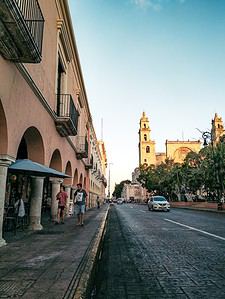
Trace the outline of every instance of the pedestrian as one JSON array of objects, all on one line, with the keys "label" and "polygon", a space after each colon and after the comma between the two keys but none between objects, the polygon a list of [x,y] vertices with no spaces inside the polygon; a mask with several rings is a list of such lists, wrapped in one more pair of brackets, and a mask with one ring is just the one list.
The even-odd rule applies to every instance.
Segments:
[{"label": "pedestrian", "polygon": [[20,193],[18,193],[17,198],[17,200],[14,205],[16,218],[16,224],[14,225],[18,226],[16,225],[22,226],[22,229],[24,229],[24,225],[25,209],[24,202],[22,198],[22,194]]},{"label": "pedestrian", "polygon": [[79,225],[83,226],[84,224],[84,217],[87,194],[86,191],[82,188],[82,184],[80,183],[77,184],[77,189],[74,194],[75,212],[76,212],[78,221],[77,225]]},{"label": "pedestrian", "polygon": [[61,219],[61,223],[64,224],[64,221],[65,209],[67,205],[67,201],[68,195],[65,191],[65,187],[63,186],[60,187],[60,191],[56,196],[56,200],[58,200],[58,207],[57,222],[54,224],[59,224]]},{"label": "pedestrian", "polygon": [[97,204],[97,207],[99,210],[100,206],[100,200],[98,195],[96,200]]},{"label": "pedestrian", "polygon": [[22,198],[22,195],[19,193],[18,192],[17,199],[17,200],[14,205],[15,209],[15,213],[17,216],[18,217],[23,218],[25,215],[25,211],[24,202]]}]

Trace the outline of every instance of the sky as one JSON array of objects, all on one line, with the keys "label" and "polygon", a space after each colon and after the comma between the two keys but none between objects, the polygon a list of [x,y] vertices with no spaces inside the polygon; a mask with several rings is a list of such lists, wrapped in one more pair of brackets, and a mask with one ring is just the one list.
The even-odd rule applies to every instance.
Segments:
[{"label": "sky", "polygon": [[87,94],[94,125],[98,139],[102,138],[101,123],[103,118],[103,138],[105,143],[110,171],[111,193],[114,189],[114,185],[125,179],[131,179],[131,173],[138,164],[138,141],[139,120],[144,110],[149,118],[151,131],[151,139],[156,140],[156,152],[165,152],[165,140],[197,140],[201,138],[201,134],[197,129],[204,131],[211,129],[211,121],[216,112],[225,119],[225,0],[219,0],[69,0],[76,41]]}]

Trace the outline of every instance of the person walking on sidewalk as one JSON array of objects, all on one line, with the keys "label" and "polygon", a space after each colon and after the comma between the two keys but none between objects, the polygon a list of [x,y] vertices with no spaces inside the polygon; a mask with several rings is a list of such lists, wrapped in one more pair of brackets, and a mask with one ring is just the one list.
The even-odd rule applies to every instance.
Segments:
[{"label": "person walking on sidewalk", "polygon": [[74,194],[75,211],[77,215],[78,223],[77,225],[79,225],[83,226],[84,224],[84,219],[85,207],[87,195],[86,191],[82,188],[82,184],[80,183],[77,184],[77,189]]},{"label": "person walking on sidewalk", "polygon": [[100,200],[98,195],[96,200],[97,204],[97,207],[99,210],[100,206]]},{"label": "person walking on sidewalk", "polygon": [[57,221],[58,220],[55,224],[59,224],[60,223],[60,219],[61,219],[61,223],[64,224],[64,218],[65,210],[67,203],[68,194],[65,191],[65,187],[63,186],[60,187],[60,192],[57,194],[56,199],[57,201],[58,199],[58,212],[57,219],[58,217]]}]

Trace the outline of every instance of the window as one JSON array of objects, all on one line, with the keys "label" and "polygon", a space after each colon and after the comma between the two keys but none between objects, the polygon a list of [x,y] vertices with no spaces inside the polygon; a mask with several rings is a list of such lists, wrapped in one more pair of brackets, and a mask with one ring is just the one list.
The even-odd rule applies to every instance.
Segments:
[{"label": "window", "polygon": [[147,134],[144,134],[144,141],[147,141]]},{"label": "window", "polygon": [[144,124],[144,128],[146,128],[146,124]]},{"label": "window", "polygon": [[147,162],[147,159],[144,159],[144,162]]},{"label": "window", "polygon": [[150,147],[148,145],[146,148],[146,153],[150,153]]},{"label": "window", "polygon": [[63,74],[65,73],[64,70],[62,62],[60,58],[61,57],[58,57],[58,61],[57,78],[57,115],[60,115],[60,96],[63,92],[62,93],[63,87]]}]

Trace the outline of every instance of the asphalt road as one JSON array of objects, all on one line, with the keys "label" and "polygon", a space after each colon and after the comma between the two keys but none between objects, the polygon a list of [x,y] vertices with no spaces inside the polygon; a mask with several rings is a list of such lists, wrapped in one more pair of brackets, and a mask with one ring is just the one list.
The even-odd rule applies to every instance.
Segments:
[{"label": "asphalt road", "polygon": [[173,209],[169,212],[150,212],[145,205],[124,204],[113,206],[110,210],[106,234],[102,252],[94,285],[93,297],[99,299],[115,298],[120,299],[127,298],[131,299],[162,298],[225,298],[225,215],[207,212],[177,209]]}]

